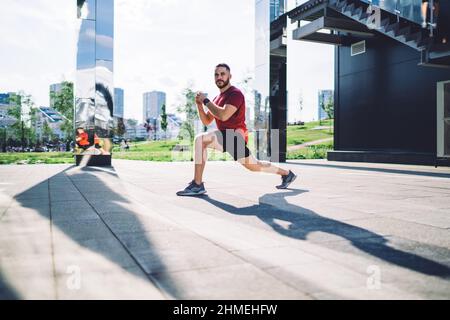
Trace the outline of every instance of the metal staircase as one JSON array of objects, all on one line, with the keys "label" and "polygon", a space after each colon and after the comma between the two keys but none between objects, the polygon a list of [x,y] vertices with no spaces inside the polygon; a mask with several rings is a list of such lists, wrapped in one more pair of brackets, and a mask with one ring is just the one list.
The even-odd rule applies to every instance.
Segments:
[{"label": "metal staircase", "polygon": [[[293,21],[307,20],[312,22],[304,26],[300,26],[294,33],[294,39],[331,43],[339,45],[346,44],[349,35],[370,35],[378,32],[418,51],[421,58],[419,65],[450,68],[450,46],[436,43],[436,39],[427,29],[423,29],[420,24],[404,17],[399,10],[388,11],[373,5],[369,1],[353,0],[312,0],[287,13]],[[338,31],[328,35],[316,31],[322,28]],[[358,27],[349,25],[349,21],[357,22]]]}]

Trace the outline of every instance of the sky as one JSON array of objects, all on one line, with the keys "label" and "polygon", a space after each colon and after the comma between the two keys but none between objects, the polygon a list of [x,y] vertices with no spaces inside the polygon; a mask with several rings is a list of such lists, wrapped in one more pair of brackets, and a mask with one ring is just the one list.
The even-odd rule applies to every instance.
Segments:
[{"label": "sky", "polygon": [[[175,112],[176,106],[180,101],[182,89],[190,85],[195,90],[207,92],[211,97],[218,93],[213,77],[214,66],[222,61],[228,63],[232,70],[232,84],[239,84],[245,77],[253,75],[254,68],[255,0],[132,0],[115,0],[114,57],[114,85],[124,89],[125,117],[142,121],[142,96],[144,92],[156,90],[166,92],[168,112]],[[33,96],[36,105],[49,105],[49,85],[65,80],[74,81],[76,59],[77,25],[75,0],[0,0],[1,7],[9,10],[0,10],[0,92],[23,90]],[[289,40],[288,53],[288,97],[289,121],[300,120],[311,120],[317,117],[317,89],[333,89],[333,47]],[[298,107],[299,94],[303,97],[304,105],[301,113]]]}]

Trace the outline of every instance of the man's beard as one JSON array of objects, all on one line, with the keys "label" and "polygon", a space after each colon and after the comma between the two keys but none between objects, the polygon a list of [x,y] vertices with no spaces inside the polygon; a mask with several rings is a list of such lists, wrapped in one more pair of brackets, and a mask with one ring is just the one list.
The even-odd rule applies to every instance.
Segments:
[{"label": "man's beard", "polygon": [[[224,88],[225,87],[229,84],[230,80],[228,79],[229,80],[224,80],[216,81],[216,86],[220,89]],[[220,85],[217,83],[219,82],[221,81],[224,82]]]}]

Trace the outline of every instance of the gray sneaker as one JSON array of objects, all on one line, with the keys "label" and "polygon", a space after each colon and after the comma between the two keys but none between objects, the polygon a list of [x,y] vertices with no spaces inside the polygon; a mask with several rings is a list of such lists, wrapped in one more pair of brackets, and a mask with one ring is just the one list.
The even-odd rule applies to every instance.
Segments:
[{"label": "gray sneaker", "polygon": [[202,182],[200,185],[196,184],[194,180],[192,180],[187,187],[183,190],[176,193],[179,196],[196,196],[201,195],[206,193],[206,191],[204,187],[204,185]]},{"label": "gray sneaker", "polygon": [[278,189],[286,189],[297,177],[290,169],[288,175],[282,176],[282,183],[279,185],[275,187]]}]

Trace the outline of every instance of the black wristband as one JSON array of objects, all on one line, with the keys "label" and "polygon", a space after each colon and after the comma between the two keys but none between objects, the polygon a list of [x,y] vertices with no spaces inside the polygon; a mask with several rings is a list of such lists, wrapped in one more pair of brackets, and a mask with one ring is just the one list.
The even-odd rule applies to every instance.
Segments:
[{"label": "black wristband", "polygon": [[207,98],[206,98],[203,100],[203,103],[205,106],[211,101]]}]

